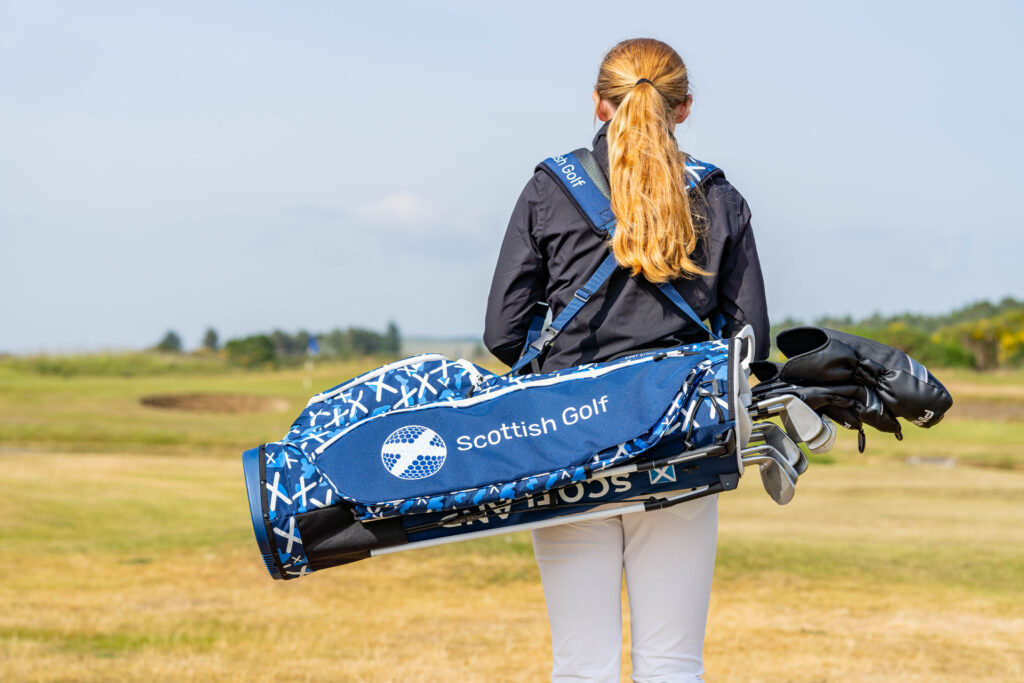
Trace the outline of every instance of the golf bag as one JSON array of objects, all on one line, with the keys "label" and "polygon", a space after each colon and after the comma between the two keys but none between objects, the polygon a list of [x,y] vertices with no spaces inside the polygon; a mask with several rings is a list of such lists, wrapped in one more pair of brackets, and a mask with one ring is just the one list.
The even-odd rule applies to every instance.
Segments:
[{"label": "golf bag", "polygon": [[245,452],[243,462],[255,532],[268,569],[275,578],[285,578],[371,556],[382,550],[450,536],[542,522],[611,502],[643,502],[654,493],[684,489],[689,499],[735,488],[742,466],[737,456],[737,414],[743,410],[737,390],[747,379],[740,365],[743,340],[733,339],[649,352],[546,374],[497,376],[478,366],[433,355],[416,356],[384,367],[313,397],[284,439]]},{"label": "golf bag", "polygon": [[[283,439],[243,453],[243,467],[254,530],[267,570],[279,580],[384,553],[492,534],[656,509],[735,488],[746,465],[758,465],[766,491],[780,504],[788,503],[807,462],[796,441],[818,450],[830,447],[836,431],[797,399],[752,406],[748,378],[754,336],[748,328],[730,340],[709,332],[712,341],[650,351],[548,373],[530,372],[565,327],[618,266],[611,253],[549,326],[535,320],[521,356],[509,373],[499,376],[468,362],[427,353],[390,364],[314,396]],[[614,226],[605,187],[585,170],[594,161],[581,152],[548,159],[542,164],[593,224],[610,233]],[[666,284],[661,290],[688,317],[705,327],[677,290]],[[698,163],[690,172],[691,187],[718,169]],[[770,423],[752,424],[751,411],[761,420],[780,414],[787,432]]]}]

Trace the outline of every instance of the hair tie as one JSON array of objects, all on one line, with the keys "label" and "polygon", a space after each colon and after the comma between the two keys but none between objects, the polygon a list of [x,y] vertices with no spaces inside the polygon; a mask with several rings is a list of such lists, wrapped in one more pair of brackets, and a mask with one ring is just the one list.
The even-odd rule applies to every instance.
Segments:
[{"label": "hair tie", "polygon": [[649,83],[654,87],[654,83],[648,79],[644,78],[640,78],[635,82],[634,87],[638,85],[643,82]]}]

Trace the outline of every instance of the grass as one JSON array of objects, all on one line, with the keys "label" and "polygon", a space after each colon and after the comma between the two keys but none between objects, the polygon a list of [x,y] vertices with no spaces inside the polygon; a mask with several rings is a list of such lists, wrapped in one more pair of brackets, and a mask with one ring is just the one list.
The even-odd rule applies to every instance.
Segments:
[{"label": "grass", "polygon": [[1024,470],[1024,370],[1003,370],[990,373],[979,373],[969,370],[953,369],[936,371],[936,375],[942,380],[954,397],[954,405],[940,424],[930,429],[922,429],[904,424],[904,440],[898,443],[892,435],[868,431],[867,451],[863,455],[856,453],[856,440],[851,432],[841,429],[835,449],[826,456],[834,462],[858,462],[884,460],[904,461],[909,458],[948,459],[958,463],[1007,470]]},{"label": "grass", "polygon": [[225,372],[233,371],[221,355],[208,353],[185,354],[179,353],[162,353],[154,351],[134,352],[108,352],[72,355],[56,355],[40,354],[36,355],[0,357],[0,368],[21,372],[63,377],[92,376],[124,377]]},{"label": "grass", "polygon": [[[230,456],[259,443],[281,438],[312,392],[333,385],[366,370],[366,362],[317,363],[309,390],[304,388],[302,368],[260,372],[225,372],[129,377],[42,375],[0,363],[0,447],[10,449],[41,449],[106,453],[140,451],[156,453]],[[954,370],[938,372],[955,397],[954,407],[939,427],[929,430],[906,427],[904,443],[898,443],[889,435],[870,433],[868,457],[902,460],[912,456],[950,458],[969,464],[1005,469],[1024,469],[1024,371],[1005,371],[989,374]],[[152,394],[205,392],[240,393],[279,398],[280,411],[229,415],[192,413],[141,406],[140,398]],[[854,440],[845,432],[833,453],[816,461],[820,463],[856,458]]]},{"label": "grass", "polygon": [[[549,654],[543,599],[525,533],[377,558],[284,584],[268,579],[252,541],[237,461],[140,455],[22,454],[3,459],[10,493],[0,503],[0,542],[14,551],[17,569],[0,578],[0,678],[44,680],[87,678],[241,678],[308,677],[314,680],[425,680],[445,671],[463,680],[538,680],[545,676]],[[771,504],[754,478],[722,500],[720,548],[707,647],[710,680],[787,679],[809,680],[884,677],[893,670],[916,680],[1012,679],[1023,675],[1024,633],[1024,476],[981,469],[912,468],[889,463],[810,469],[794,502],[782,509]]]},{"label": "grass", "polygon": [[[285,583],[268,579],[253,541],[238,458],[239,451],[282,434],[307,397],[300,371],[116,378],[43,376],[2,367],[0,371],[0,540],[10,559],[0,582],[0,680],[270,680],[276,678],[353,681],[430,680],[532,681],[546,678],[550,659],[545,610],[528,536],[522,533],[377,558]],[[1020,420],[958,417],[955,410],[934,430],[908,428],[902,445],[883,435],[869,435],[869,451],[859,456],[852,432],[842,432],[830,465],[815,463],[803,478],[791,505],[775,507],[753,476],[722,498],[719,549],[706,649],[708,680],[1020,680],[1024,675],[1024,440]],[[142,407],[137,400],[148,393],[205,392],[247,393],[281,398],[287,410],[249,415],[202,415]],[[1003,378],[941,372],[961,406],[971,400],[1016,401],[1023,385]],[[353,364],[319,368],[312,387],[327,387],[363,369]],[[959,461],[954,467],[910,466],[903,459],[913,455],[949,455]]]},{"label": "grass", "polygon": [[[108,452],[136,451],[225,455],[237,453],[262,441],[276,440],[283,435],[312,392],[333,385],[366,369],[366,362],[316,364],[310,389],[304,389],[302,368],[260,372],[199,373],[161,376],[113,377],[82,375],[67,377],[36,374],[0,364],[0,444],[7,448],[56,449],[65,451]],[[204,393],[240,393],[280,398],[280,411],[230,415],[193,413],[149,407],[140,403],[142,397],[153,394]]]}]

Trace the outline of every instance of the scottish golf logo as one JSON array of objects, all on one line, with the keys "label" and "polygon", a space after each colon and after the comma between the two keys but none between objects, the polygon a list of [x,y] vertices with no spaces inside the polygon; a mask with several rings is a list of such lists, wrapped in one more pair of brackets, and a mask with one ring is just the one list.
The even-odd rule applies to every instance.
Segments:
[{"label": "scottish golf logo", "polygon": [[404,480],[416,480],[428,477],[439,471],[445,462],[447,451],[446,444],[438,434],[429,428],[414,425],[400,428],[389,435],[382,445],[381,456],[384,466],[393,475]]}]

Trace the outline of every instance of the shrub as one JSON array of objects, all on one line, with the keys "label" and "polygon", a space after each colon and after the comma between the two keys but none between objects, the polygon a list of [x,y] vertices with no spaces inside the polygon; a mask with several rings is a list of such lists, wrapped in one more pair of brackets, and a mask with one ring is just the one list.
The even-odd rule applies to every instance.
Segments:
[{"label": "shrub", "polygon": [[256,335],[245,338],[229,340],[225,346],[225,350],[229,363],[243,367],[250,368],[274,365],[276,360],[275,348],[272,339],[266,335]]}]

